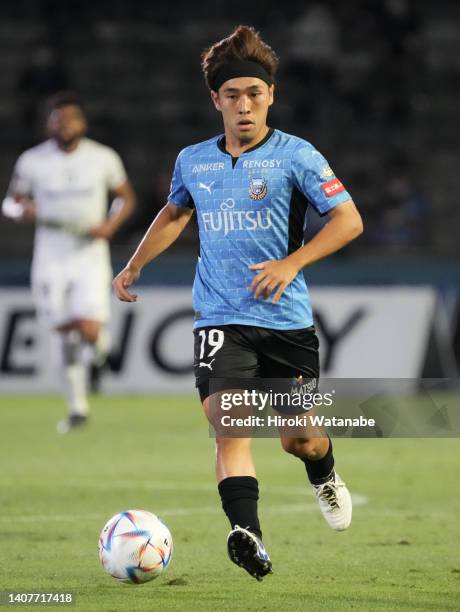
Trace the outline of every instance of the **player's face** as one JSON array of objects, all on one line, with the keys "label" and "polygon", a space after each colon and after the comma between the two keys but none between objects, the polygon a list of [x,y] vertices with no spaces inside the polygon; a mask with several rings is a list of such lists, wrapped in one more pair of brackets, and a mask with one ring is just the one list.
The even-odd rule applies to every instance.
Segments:
[{"label": "player's face", "polygon": [[230,132],[240,143],[249,143],[257,138],[261,131],[266,127],[268,110],[273,102],[274,86],[268,86],[262,79],[251,77],[238,77],[227,81],[221,86],[218,92],[211,92],[212,98],[216,108],[222,113],[225,130]]},{"label": "player's face", "polygon": [[87,122],[81,109],[75,105],[67,105],[52,111],[48,119],[47,127],[49,136],[54,139],[62,146],[66,148],[76,144],[82,137],[85,133],[87,128]]}]

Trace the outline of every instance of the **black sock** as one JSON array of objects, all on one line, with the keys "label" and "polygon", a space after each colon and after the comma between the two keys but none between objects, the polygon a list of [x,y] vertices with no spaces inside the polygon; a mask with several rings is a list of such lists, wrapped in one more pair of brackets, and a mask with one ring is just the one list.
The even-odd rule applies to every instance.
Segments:
[{"label": "black sock", "polygon": [[301,460],[304,462],[309,480],[314,485],[320,485],[330,480],[334,473],[334,460],[331,441],[329,438],[329,447],[324,457],[316,461],[307,459]]},{"label": "black sock", "polygon": [[246,528],[260,537],[262,536],[259,520],[257,514],[257,503],[259,495],[258,484],[257,479],[251,476],[235,476],[233,477],[227,477],[218,484],[218,489],[222,502],[222,506],[233,529],[237,524],[241,527]]}]

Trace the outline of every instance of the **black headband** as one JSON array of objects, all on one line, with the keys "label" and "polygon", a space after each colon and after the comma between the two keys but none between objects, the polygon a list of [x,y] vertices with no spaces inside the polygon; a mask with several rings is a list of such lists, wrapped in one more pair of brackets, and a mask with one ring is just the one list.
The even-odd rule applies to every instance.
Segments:
[{"label": "black headband", "polygon": [[210,82],[211,89],[214,91],[218,91],[222,84],[231,79],[242,77],[253,77],[261,79],[270,86],[273,84],[273,79],[262,65],[255,61],[237,60],[225,64],[219,69]]}]

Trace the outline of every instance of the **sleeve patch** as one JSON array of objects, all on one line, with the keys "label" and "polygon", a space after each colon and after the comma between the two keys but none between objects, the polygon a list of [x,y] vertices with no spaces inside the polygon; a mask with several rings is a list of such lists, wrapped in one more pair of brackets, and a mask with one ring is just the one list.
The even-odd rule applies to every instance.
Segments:
[{"label": "sleeve patch", "polygon": [[335,178],[321,185],[321,187],[326,197],[331,197],[340,192],[345,191],[345,188],[339,179]]}]

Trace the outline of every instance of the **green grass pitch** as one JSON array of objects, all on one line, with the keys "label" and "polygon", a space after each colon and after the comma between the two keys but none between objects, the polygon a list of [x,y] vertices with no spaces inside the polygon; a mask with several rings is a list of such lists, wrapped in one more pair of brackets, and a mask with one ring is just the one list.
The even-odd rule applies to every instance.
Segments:
[{"label": "green grass pitch", "polygon": [[[55,423],[63,414],[63,400],[53,397],[4,397],[0,399],[0,590],[30,591],[69,590],[77,594],[75,610],[101,612],[243,610],[271,611],[364,610],[444,611],[460,609],[460,502],[459,487],[460,441],[456,439],[335,440],[334,445],[338,470],[355,496],[353,523],[347,532],[335,533],[326,526],[308,485],[302,463],[282,452],[277,439],[253,441],[261,492],[260,513],[265,543],[273,561],[274,573],[259,584],[226,558],[227,521],[221,510],[214,480],[213,444],[196,397],[95,397],[91,424],[86,430],[59,437],[55,432]],[[128,508],[143,508],[159,514],[172,530],[176,550],[169,570],[159,579],[141,586],[119,584],[104,572],[98,561],[97,542],[101,528],[111,515]]]}]

